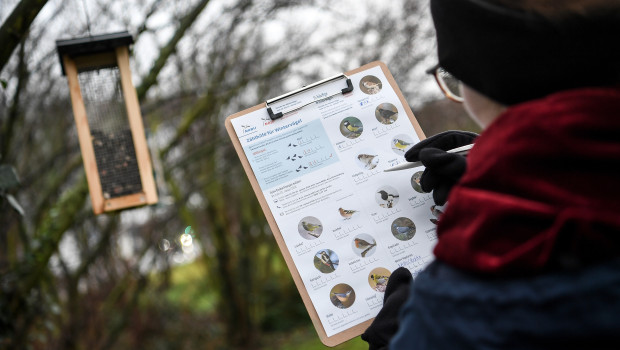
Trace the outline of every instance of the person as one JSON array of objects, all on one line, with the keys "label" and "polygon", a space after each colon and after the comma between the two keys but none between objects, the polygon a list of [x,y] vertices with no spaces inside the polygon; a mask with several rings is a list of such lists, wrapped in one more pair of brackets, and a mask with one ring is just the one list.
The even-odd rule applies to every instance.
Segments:
[{"label": "person", "polygon": [[[481,135],[451,130],[421,141],[404,155],[408,161],[422,161],[426,167],[421,180],[422,189],[432,192],[436,204],[446,204],[437,226],[438,241],[433,251],[435,259],[414,278],[403,267],[394,271],[386,289],[383,308],[362,337],[374,349],[620,349],[620,152],[620,0],[430,0],[436,32],[439,64],[432,71],[447,97],[463,102],[467,111],[482,127]],[[444,151],[473,142],[474,146],[465,158]]]}]

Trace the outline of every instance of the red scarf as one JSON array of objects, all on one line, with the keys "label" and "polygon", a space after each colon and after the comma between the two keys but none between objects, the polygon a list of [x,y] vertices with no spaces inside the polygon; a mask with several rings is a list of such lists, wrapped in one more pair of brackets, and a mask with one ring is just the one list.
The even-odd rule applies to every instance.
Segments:
[{"label": "red scarf", "polygon": [[620,88],[591,88],[561,92],[542,99],[513,106],[500,116],[481,134],[467,158],[468,170],[450,194],[446,210],[438,224],[437,232],[439,239],[434,251],[437,258],[462,269],[486,273],[525,274],[543,270],[556,263],[567,264],[588,264],[620,255]]}]

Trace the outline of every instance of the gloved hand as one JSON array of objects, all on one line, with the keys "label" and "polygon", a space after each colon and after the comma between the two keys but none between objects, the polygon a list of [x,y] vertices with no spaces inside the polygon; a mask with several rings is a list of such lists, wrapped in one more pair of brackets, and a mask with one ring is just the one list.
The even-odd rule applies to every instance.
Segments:
[{"label": "gloved hand", "polygon": [[462,131],[446,131],[428,138],[416,144],[405,153],[405,159],[410,162],[421,161],[426,168],[421,176],[420,183],[422,190],[426,192],[433,192],[433,198],[435,203],[440,206],[445,204],[451,189],[464,173],[466,169],[466,160],[464,156],[445,152],[448,150],[473,143],[478,134],[472,132]]},{"label": "gloved hand", "polygon": [[386,349],[391,338],[396,334],[399,324],[399,314],[408,297],[411,283],[413,279],[410,271],[403,267],[398,267],[390,276],[386,289],[382,308],[367,330],[360,337],[369,344],[369,350],[375,350]]}]

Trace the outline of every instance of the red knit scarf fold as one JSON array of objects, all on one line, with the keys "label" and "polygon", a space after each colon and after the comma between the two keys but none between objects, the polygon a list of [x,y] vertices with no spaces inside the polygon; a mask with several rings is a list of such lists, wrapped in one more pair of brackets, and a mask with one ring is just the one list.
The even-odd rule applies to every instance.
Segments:
[{"label": "red knit scarf fold", "polygon": [[555,263],[586,264],[620,255],[620,88],[590,88],[557,93],[540,100],[532,101],[511,107],[499,117],[480,135],[468,157],[468,170],[450,194],[446,210],[439,222],[437,230],[439,239],[434,251],[437,258],[463,269],[487,273],[531,273],[542,270]]}]

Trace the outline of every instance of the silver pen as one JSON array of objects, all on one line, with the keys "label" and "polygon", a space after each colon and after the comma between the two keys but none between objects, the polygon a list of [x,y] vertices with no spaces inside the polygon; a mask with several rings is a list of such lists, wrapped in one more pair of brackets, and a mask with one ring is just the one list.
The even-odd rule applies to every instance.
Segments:
[{"label": "silver pen", "polygon": [[[401,170],[413,168],[423,166],[423,164],[419,161],[415,162],[408,162],[401,164],[398,165],[388,169],[385,169],[384,172],[396,171]],[[457,148],[451,149],[446,152],[450,153],[454,153],[465,156],[473,146],[475,144],[471,144],[463,146]]]}]

